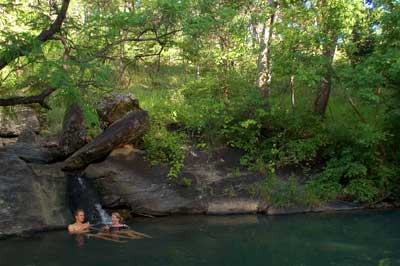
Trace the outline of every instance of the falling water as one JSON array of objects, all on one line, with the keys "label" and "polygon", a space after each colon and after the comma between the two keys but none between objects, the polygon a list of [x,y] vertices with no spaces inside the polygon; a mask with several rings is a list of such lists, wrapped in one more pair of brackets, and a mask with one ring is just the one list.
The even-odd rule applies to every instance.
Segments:
[{"label": "falling water", "polygon": [[111,224],[111,218],[109,214],[102,208],[101,204],[97,203],[96,202],[95,207],[99,214],[101,219],[101,223],[104,224]]},{"label": "falling water", "polygon": [[84,182],[81,177],[78,177],[78,181],[81,186],[83,190],[86,190],[86,184],[85,186]]},{"label": "falling water", "polygon": [[82,177],[81,177],[80,173],[67,173],[68,187],[68,194],[70,206],[72,212],[79,208],[85,210],[85,216],[88,222],[92,224],[100,223],[107,224],[111,223],[111,217],[107,213],[102,207],[99,196],[97,192],[94,188],[90,181]]}]

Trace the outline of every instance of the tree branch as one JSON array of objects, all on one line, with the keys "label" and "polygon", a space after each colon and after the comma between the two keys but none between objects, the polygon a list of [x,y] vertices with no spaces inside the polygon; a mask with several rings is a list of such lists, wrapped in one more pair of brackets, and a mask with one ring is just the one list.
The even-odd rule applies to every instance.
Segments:
[{"label": "tree branch", "polygon": [[124,38],[113,42],[108,44],[101,49],[94,53],[94,55],[80,60],[76,60],[77,62],[82,63],[87,63],[98,58],[104,58],[109,51],[114,47],[122,43],[129,42],[144,42],[153,41],[157,42],[162,46],[164,46],[160,44],[163,43],[161,40],[166,37],[170,35],[174,34],[180,31],[182,31],[182,29],[178,29],[163,34],[158,36],[144,38],[146,37],[140,37],[143,35],[144,31],[143,32],[138,35],[140,36],[129,38]]},{"label": "tree branch", "polygon": [[356,104],[352,98],[348,95],[348,100],[352,108],[357,115],[360,121],[366,124],[367,124],[367,121],[366,120],[358,109]]},{"label": "tree branch", "polygon": [[8,98],[0,99],[0,106],[11,106],[25,104],[30,104],[37,103],[41,105],[43,107],[47,109],[51,108],[45,103],[45,99],[50,95],[57,89],[50,87],[45,90],[41,93],[37,95],[33,96],[29,96],[13,97]]},{"label": "tree branch", "polygon": [[[56,19],[50,26],[48,29],[44,29],[35,39],[41,42],[45,42],[51,38],[54,34],[60,31],[62,24],[65,19],[70,0],[63,0],[62,6],[60,11]],[[33,48],[26,44],[19,47],[15,52],[11,54],[4,52],[0,55],[0,70],[2,69],[18,57],[23,56],[29,53]]]},{"label": "tree branch", "polygon": [[23,69],[31,63],[32,62],[27,62],[27,63],[20,65],[18,65],[14,68],[10,70],[0,82],[0,84],[7,80],[11,74],[15,72],[16,71],[18,71]]}]

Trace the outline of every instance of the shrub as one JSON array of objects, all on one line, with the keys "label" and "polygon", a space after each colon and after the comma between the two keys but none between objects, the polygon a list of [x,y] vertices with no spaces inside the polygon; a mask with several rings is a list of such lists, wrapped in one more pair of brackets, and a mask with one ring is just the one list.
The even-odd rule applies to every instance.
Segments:
[{"label": "shrub", "polygon": [[153,123],[148,133],[143,137],[144,143],[143,142],[144,148],[147,152],[147,158],[150,162],[154,164],[161,163],[168,163],[169,167],[168,177],[175,180],[178,176],[183,166],[183,162],[185,157],[185,153],[183,149],[183,145],[185,144],[185,138],[184,134],[176,132],[168,132],[165,127],[157,123]]},{"label": "shrub", "polygon": [[261,182],[252,187],[251,188],[252,193],[261,197],[269,203],[275,207],[280,208],[289,207],[299,205],[303,205],[305,202],[305,195],[303,190],[295,177],[291,176],[286,180],[280,179],[273,175]]}]

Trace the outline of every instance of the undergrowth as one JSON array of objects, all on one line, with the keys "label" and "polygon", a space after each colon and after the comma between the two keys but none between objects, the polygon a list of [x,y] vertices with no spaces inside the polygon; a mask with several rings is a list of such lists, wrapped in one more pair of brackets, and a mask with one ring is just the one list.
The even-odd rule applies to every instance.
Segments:
[{"label": "undergrowth", "polygon": [[[260,93],[253,84],[252,73],[229,71],[222,75],[214,71],[205,72],[199,77],[189,71],[184,73],[178,68],[165,68],[165,72],[161,71],[156,77],[144,78],[146,73],[138,73],[133,79],[132,85],[120,92],[131,92],[139,99],[141,107],[150,112],[152,125],[148,133],[144,136],[142,146],[147,152],[147,159],[154,164],[165,163],[169,165],[168,177],[172,180],[178,180],[185,156],[185,146],[208,147],[227,145],[244,152],[240,163],[251,170],[266,175],[265,181],[252,186],[250,190],[254,193],[265,198],[278,207],[300,205],[315,206],[332,200],[339,199],[371,204],[384,200],[399,201],[399,161],[398,150],[389,144],[396,144],[392,123],[374,123],[377,118],[361,122],[356,115],[351,115],[351,106],[338,95],[333,94],[331,102],[335,102],[335,111],[329,110],[325,118],[317,117],[310,111],[309,94],[302,92],[298,97],[296,107],[291,107],[288,94],[278,91],[271,95],[268,101],[264,101]],[[276,176],[277,169],[294,168],[299,169],[308,177],[301,182],[293,176],[288,179],[282,179]],[[65,105],[58,105],[49,112],[50,130],[58,131],[60,118]],[[95,97],[84,108],[86,116],[89,118],[88,127],[94,129],[97,124],[93,109]],[[378,117],[385,122],[386,117]],[[367,114],[369,107],[365,105]],[[188,187],[189,182],[183,182]]]}]

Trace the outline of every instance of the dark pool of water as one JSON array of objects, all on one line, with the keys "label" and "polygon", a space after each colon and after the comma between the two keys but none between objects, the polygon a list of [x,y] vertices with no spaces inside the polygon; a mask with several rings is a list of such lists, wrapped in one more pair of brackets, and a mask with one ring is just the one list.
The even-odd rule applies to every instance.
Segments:
[{"label": "dark pool of water", "polygon": [[327,265],[376,266],[400,265],[400,211],[385,211],[325,214],[314,214],[270,217],[266,216],[202,216],[172,217],[152,219],[139,219],[131,225],[133,229],[152,235],[153,239],[130,240],[126,243],[116,243],[109,241],[85,237],[79,240],[65,232],[54,232],[41,234],[29,239],[11,239],[0,241],[0,265],[21,266],[90,266],[177,265],[181,266],[202,265],[253,266],[257,265],[280,266],[290,265],[303,266],[310,265],[323,266]]}]

